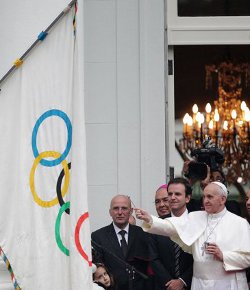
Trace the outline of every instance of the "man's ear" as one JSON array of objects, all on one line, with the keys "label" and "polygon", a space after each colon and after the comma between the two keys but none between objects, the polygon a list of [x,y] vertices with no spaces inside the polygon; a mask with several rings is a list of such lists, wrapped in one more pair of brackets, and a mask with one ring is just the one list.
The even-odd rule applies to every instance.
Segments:
[{"label": "man's ear", "polygon": [[225,204],[227,199],[223,194],[222,199],[223,203]]},{"label": "man's ear", "polygon": [[186,198],[186,203],[189,203],[191,198],[191,195],[187,195]]}]

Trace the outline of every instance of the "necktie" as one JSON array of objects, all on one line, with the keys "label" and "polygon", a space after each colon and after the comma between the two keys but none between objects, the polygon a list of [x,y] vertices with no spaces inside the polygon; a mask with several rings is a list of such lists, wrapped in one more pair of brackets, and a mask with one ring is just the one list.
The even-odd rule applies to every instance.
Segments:
[{"label": "necktie", "polygon": [[124,230],[120,230],[122,231],[119,231],[120,236],[121,234],[122,239],[120,240],[121,244],[121,248],[124,256],[125,258],[127,253],[128,247],[125,237],[126,231]]},{"label": "necktie", "polygon": [[174,244],[174,251],[175,261],[174,268],[175,274],[175,278],[179,278],[180,274],[180,257],[181,249],[179,245],[175,243]]}]

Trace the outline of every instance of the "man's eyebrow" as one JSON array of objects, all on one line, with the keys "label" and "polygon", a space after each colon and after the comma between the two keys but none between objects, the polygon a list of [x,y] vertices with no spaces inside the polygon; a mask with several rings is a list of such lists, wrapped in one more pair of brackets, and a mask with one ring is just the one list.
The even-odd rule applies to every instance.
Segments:
[{"label": "man's eyebrow", "polygon": [[[207,194],[206,196],[208,197],[212,197],[213,196],[212,194]],[[205,195],[204,195],[205,196]]]}]

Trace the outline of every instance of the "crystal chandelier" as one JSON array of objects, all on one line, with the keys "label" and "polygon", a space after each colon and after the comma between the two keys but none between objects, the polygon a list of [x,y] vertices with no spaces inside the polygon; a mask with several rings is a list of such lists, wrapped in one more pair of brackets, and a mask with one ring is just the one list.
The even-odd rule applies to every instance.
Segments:
[{"label": "crystal chandelier", "polygon": [[185,157],[190,157],[193,149],[197,148],[201,148],[205,139],[210,138],[215,146],[221,149],[224,153],[225,161],[222,167],[224,173],[229,184],[237,182],[240,183],[246,183],[250,178],[250,111],[245,101],[241,100],[243,88],[249,88],[250,78],[250,64],[246,63],[237,64],[230,61],[226,61],[216,65],[206,65],[206,89],[212,86],[214,81],[218,87],[218,99],[214,102],[213,107],[207,102],[204,112],[199,112],[199,107],[195,104],[192,108],[192,115],[186,113],[183,119],[183,138],[179,140],[178,149]]}]

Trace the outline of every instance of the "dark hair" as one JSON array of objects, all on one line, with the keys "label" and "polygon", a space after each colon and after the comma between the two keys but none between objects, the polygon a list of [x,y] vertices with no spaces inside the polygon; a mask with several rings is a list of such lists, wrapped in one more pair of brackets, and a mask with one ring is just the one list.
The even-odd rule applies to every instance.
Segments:
[{"label": "dark hair", "polygon": [[223,180],[220,180],[220,182],[222,182],[226,187],[227,185],[226,178],[224,172],[222,170],[218,169],[216,170],[211,170],[211,174],[214,172],[219,172]]},{"label": "dark hair", "polygon": [[185,188],[185,194],[186,196],[190,195],[191,197],[192,193],[192,189],[190,184],[187,179],[180,177],[176,177],[178,178],[174,178],[170,180],[168,184],[167,189],[168,190],[170,185],[173,184],[183,184]]},{"label": "dark hair", "polygon": [[[107,288],[99,282],[97,284],[100,286],[104,287],[106,289],[114,290],[116,289],[115,284],[114,278],[113,276],[107,267],[102,263],[95,263],[95,264],[98,270],[99,266],[100,267],[104,268],[108,275],[109,275],[110,279],[110,286]],[[93,273],[93,279],[94,281],[94,277],[95,273]]]}]

